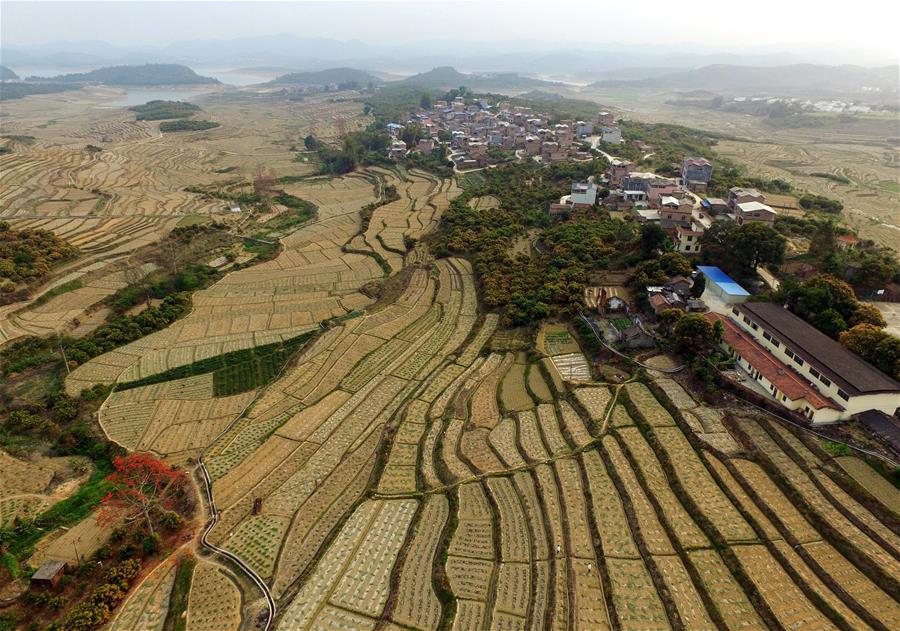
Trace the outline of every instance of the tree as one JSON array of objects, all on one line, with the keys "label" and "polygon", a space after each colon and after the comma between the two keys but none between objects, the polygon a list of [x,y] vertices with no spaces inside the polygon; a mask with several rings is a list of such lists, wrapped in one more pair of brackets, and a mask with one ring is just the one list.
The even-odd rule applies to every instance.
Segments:
[{"label": "tree", "polygon": [[111,523],[120,518],[127,522],[131,522],[141,518],[145,519],[150,532],[154,533],[151,516],[155,512],[163,513],[172,510],[178,494],[183,490],[187,480],[183,470],[170,466],[148,454],[135,453],[124,457],[119,456],[113,459],[114,472],[106,478],[114,488],[102,499],[98,522]]},{"label": "tree", "polygon": [[704,293],[706,285],[706,278],[704,274],[698,273],[694,280],[691,290],[691,295],[696,298],[699,298]]},{"label": "tree", "polygon": [[429,110],[433,107],[433,100],[432,95],[428,92],[423,92],[420,99],[420,106],[422,109]]},{"label": "tree", "polygon": [[833,308],[828,308],[813,315],[811,322],[816,328],[830,337],[837,338],[839,334],[847,329],[847,323],[839,312]]},{"label": "tree", "polygon": [[771,227],[761,223],[748,223],[739,227],[731,243],[733,254],[737,259],[737,263],[747,267],[754,272],[760,265],[780,264],[784,259],[786,244],[786,239]]},{"label": "tree", "polygon": [[846,282],[828,274],[819,274],[801,284],[787,280],[782,286],[777,295],[778,300],[787,304],[788,308],[797,315],[815,326],[830,336],[834,337],[847,328],[847,323],[853,319],[860,306],[853,290]]},{"label": "tree", "polygon": [[304,145],[308,151],[314,151],[318,148],[318,143],[315,137],[311,133],[304,138]]},{"label": "tree", "polygon": [[859,324],[840,334],[839,341],[843,346],[880,370],[896,379],[900,379],[900,339],[870,324]]},{"label": "tree", "polygon": [[860,324],[869,324],[878,328],[884,328],[887,324],[881,312],[874,305],[868,304],[859,304],[858,308],[850,318],[848,323],[851,327]]},{"label": "tree", "polygon": [[690,355],[704,354],[710,351],[717,341],[717,337],[721,340],[721,332],[717,336],[716,327],[706,318],[699,314],[687,314],[678,320],[674,327],[674,337],[677,345],[680,350]]},{"label": "tree", "polygon": [[761,265],[779,264],[783,261],[786,247],[786,239],[773,228],[762,223],[747,223],[739,227],[732,223],[716,222],[701,236],[701,242],[704,260],[728,270],[743,275],[750,275]]},{"label": "tree", "polygon": [[669,240],[664,230],[657,223],[644,223],[640,229],[640,241],[641,251],[645,258],[653,256],[658,251],[665,250]]}]

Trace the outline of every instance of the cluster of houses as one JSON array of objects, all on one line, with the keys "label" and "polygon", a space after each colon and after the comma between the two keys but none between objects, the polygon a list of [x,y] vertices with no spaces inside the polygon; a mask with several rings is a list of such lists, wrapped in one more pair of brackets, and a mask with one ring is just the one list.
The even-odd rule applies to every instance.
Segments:
[{"label": "cluster of houses", "polygon": [[712,176],[713,168],[709,161],[700,157],[684,157],[680,177],[670,178],[647,172],[635,171],[633,163],[623,160],[613,159],[600,182],[576,182],[571,185],[571,192],[549,207],[550,215],[558,215],[569,211],[592,207],[602,201],[598,198],[601,186],[608,188],[609,194],[601,203],[612,212],[618,212],[639,222],[657,223],[673,240],[679,252],[690,255],[700,254],[701,248],[700,239],[714,221],[730,221],[740,225],[755,222],[773,225],[777,212],[765,203],[765,196],[755,188],[731,187],[727,200],[711,197],[702,197],[698,194],[706,191]]},{"label": "cluster of houses", "polygon": [[[621,143],[621,132],[612,113],[601,112],[592,120],[564,120],[551,124],[551,114],[544,112],[535,112],[531,107],[511,106],[507,101],[493,104],[481,99],[467,105],[463,97],[457,97],[453,101],[437,100],[431,109],[420,109],[399,122],[387,124],[387,128],[393,139],[390,151],[392,157],[401,157],[410,151],[431,151],[440,137],[449,142],[452,158],[460,169],[483,167],[488,163],[488,149],[495,148],[546,163],[591,159],[592,155],[582,145],[583,140],[596,135],[606,142]],[[422,128],[426,140],[420,141],[416,147],[408,147],[400,137],[408,125],[417,125]]]}]

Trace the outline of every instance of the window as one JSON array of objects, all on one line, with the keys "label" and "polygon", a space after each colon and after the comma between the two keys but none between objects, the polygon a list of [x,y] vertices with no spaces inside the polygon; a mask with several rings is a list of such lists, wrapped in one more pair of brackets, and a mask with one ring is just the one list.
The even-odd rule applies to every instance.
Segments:
[{"label": "window", "polygon": [[750,320],[745,314],[742,318],[744,322],[749,324],[750,322]]},{"label": "window", "polygon": [[751,322],[750,325],[753,330],[758,330],[759,327],[758,326],[755,322]]},{"label": "window", "polygon": [[787,399],[786,395],[782,395],[783,396],[781,398],[784,403],[785,401],[786,403]]},{"label": "window", "polygon": [[809,367],[810,375],[811,373],[814,377],[819,378],[822,374],[817,370],[811,366]]},{"label": "window", "polygon": [[828,387],[829,387],[833,384],[832,383],[828,378],[823,375],[819,377],[819,379],[822,383]]},{"label": "window", "polygon": [[841,389],[840,390],[839,388],[837,393],[839,397],[846,401],[849,400],[849,395]]},{"label": "window", "polygon": [[763,338],[770,342],[772,341],[772,337],[769,333],[764,331],[763,334]]},{"label": "window", "polygon": [[738,310],[736,308],[732,308],[732,311],[733,315],[738,316],[739,314]]},{"label": "window", "polygon": [[804,364],[804,360],[800,358],[801,357],[795,355],[793,359],[795,363],[796,363],[800,366],[803,366]]},{"label": "window", "polygon": [[781,345],[779,340],[773,337],[771,341],[773,345],[775,348],[779,348],[780,346]]},{"label": "window", "polygon": [[790,349],[786,349],[785,352],[785,353],[788,357],[793,359],[795,356],[795,355]]}]

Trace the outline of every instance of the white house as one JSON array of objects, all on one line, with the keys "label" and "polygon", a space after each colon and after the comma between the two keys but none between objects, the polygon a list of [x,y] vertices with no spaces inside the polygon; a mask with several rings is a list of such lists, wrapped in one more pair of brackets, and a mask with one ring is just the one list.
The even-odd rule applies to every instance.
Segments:
[{"label": "white house", "polygon": [[622,141],[621,131],[619,127],[615,126],[603,126],[601,129],[601,138],[603,142],[616,144],[620,144]]},{"label": "white house", "polygon": [[572,184],[571,188],[570,201],[572,205],[576,207],[581,206],[592,206],[596,203],[598,191],[596,185],[592,182],[579,182]]}]

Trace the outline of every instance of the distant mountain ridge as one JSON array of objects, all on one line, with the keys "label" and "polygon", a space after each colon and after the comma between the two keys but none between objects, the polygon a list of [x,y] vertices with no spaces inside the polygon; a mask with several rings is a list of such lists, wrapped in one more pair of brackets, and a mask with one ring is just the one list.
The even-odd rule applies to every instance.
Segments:
[{"label": "distant mountain ridge", "polygon": [[629,85],[636,87],[681,88],[687,90],[697,89],[727,91],[743,94],[754,92],[797,95],[802,92],[835,93],[859,92],[864,88],[875,88],[888,94],[897,94],[899,81],[900,69],[897,65],[872,68],[851,65],[833,66],[810,64],[798,64],[768,67],[715,64],[691,70],[674,72],[661,76],[631,81],[620,78],[610,81],[600,81],[591,85],[598,87]]},{"label": "distant mountain ridge", "polygon": [[266,84],[271,85],[293,84],[302,85],[322,85],[355,83],[363,87],[371,83],[377,85],[384,83],[380,78],[366,71],[347,67],[338,67],[319,71],[303,72],[293,72],[281,75]]},{"label": "distant mountain ridge", "polygon": [[19,79],[19,76],[11,69],[4,65],[0,65],[0,80],[12,80]]},{"label": "distant mountain ridge", "polygon": [[83,73],[67,74],[40,80],[58,83],[100,83],[108,85],[183,85],[216,84],[221,83],[216,79],[199,75],[187,66],[176,64],[147,64],[143,65],[127,65],[106,67]]},{"label": "distant mountain ridge", "polygon": [[396,83],[415,87],[447,89],[462,86],[475,88],[494,87],[519,87],[524,88],[547,87],[559,85],[559,83],[526,77],[513,72],[467,74],[459,72],[452,66],[436,67],[429,71],[413,75]]}]

